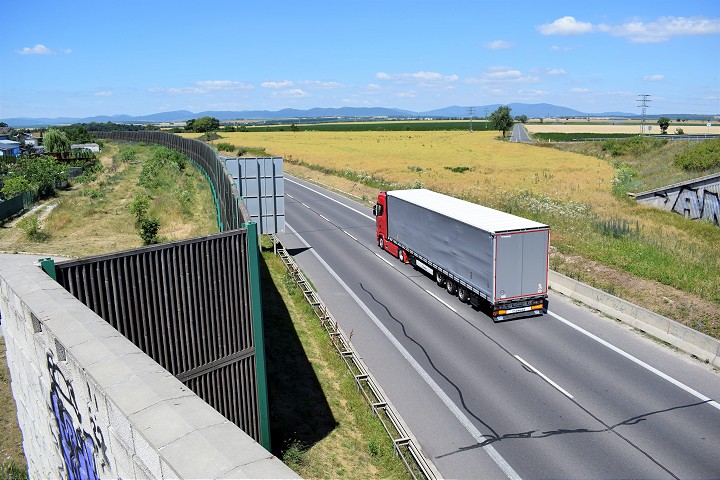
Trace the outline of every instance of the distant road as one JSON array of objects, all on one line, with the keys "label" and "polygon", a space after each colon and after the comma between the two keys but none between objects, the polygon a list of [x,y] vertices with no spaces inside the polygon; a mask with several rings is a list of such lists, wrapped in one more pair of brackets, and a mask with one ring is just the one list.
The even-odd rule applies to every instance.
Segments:
[{"label": "distant road", "polygon": [[529,136],[526,129],[522,123],[514,123],[513,130],[511,136],[511,142],[529,143],[534,142]]}]

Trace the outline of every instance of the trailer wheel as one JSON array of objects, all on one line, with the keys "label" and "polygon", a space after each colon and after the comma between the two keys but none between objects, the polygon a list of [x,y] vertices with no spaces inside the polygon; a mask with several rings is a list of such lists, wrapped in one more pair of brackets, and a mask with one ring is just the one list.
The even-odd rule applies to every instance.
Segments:
[{"label": "trailer wheel", "polygon": [[457,284],[452,280],[447,279],[449,280],[446,280],[446,290],[449,294],[454,295],[456,294],[457,290]]},{"label": "trailer wheel", "polygon": [[445,285],[445,277],[440,272],[436,270],[435,273],[435,280],[438,286],[440,287],[444,287]]},{"label": "trailer wheel", "polygon": [[461,302],[466,303],[468,302],[470,297],[468,289],[462,286],[458,286],[458,297]]},{"label": "trailer wheel", "polygon": [[379,248],[383,250],[385,249],[385,244],[384,239],[381,235],[378,239],[378,244]]}]

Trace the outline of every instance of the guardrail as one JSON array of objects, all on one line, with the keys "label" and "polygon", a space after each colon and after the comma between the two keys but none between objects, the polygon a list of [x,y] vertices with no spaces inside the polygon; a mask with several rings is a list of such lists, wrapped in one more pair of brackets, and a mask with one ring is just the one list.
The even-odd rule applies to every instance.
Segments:
[{"label": "guardrail", "polygon": [[286,269],[302,292],[306,300],[310,305],[321,324],[328,334],[336,350],[353,376],[357,387],[372,409],[373,414],[377,416],[394,445],[395,452],[401,459],[412,477],[416,480],[422,478],[432,480],[440,478],[439,472],[427,459],[418,446],[416,440],[400,416],[388,400],[382,389],[369,371],[361,357],[355,353],[349,340],[290,255],[286,251],[277,237],[274,234],[270,236],[273,242],[275,251],[282,261]]}]

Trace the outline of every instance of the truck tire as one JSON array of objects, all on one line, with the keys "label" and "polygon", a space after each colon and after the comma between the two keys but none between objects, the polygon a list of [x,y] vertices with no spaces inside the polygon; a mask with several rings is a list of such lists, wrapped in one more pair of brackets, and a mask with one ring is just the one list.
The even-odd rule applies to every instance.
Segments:
[{"label": "truck tire", "polygon": [[449,294],[454,295],[457,293],[457,284],[452,280],[448,279],[447,281],[446,279],[446,290]]},{"label": "truck tire", "polygon": [[458,297],[461,302],[466,303],[469,301],[470,296],[469,292],[467,288],[459,285],[458,290]]},{"label": "truck tire", "polygon": [[399,249],[398,252],[398,258],[402,263],[406,263],[407,258],[407,254],[406,253],[403,249]]},{"label": "truck tire", "polygon": [[440,287],[444,287],[445,285],[445,277],[440,272],[436,270],[435,273],[435,280],[438,286]]},{"label": "truck tire", "polygon": [[383,250],[385,249],[385,244],[384,239],[381,235],[378,239],[378,244],[379,248]]}]

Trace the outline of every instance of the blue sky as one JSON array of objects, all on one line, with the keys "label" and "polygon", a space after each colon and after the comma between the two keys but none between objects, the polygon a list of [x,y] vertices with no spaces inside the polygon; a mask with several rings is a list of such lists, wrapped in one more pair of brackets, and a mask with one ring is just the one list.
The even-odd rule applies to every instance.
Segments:
[{"label": "blue sky", "polygon": [[423,111],[454,105],[466,106],[500,103],[551,103],[590,113],[617,111],[639,113],[638,94],[651,94],[648,113],[720,114],[720,1],[546,1],[489,2],[444,0],[426,1],[335,0],[331,1],[237,1],[185,2],[76,0],[69,2],[39,0],[25,11],[19,5],[4,10],[0,39],[0,118],[112,115],[119,114],[141,115],[174,110],[239,110],[357,106],[377,106]]}]

